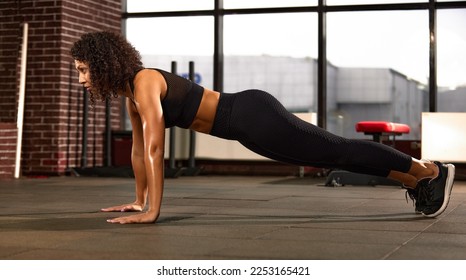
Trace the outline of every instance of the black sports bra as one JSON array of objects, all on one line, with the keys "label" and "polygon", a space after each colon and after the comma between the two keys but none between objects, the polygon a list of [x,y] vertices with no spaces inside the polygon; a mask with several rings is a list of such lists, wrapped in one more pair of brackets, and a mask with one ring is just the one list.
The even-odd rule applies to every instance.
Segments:
[{"label": "black sports bra", "polygon": [[[189,80],[174,74],[159,69],[149,68],[151,69],[160,72],[164,78],[167,84],[167,92],[165,97],[161,102],[166,128],[177,126],[183,128],[189,128],[193,121],[200,105],[204,90],[205,89]],[[134,77],[137,73],[137,71],[129,81],[132,92],[134,96]]]}]

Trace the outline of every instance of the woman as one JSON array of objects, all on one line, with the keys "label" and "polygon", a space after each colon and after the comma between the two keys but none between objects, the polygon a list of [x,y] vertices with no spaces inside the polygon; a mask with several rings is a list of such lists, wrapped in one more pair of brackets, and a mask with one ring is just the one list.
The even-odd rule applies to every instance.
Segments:
[{"label": "woman", "polygon": [[[135,176],[136,190],[136,200],[131,203],[102,209],[102,211],[137,211],[143,213],[107,220],[111,223],[151,223],[156,221],[160,213],[163,193],[164,175],[164,150],[165,128],[177,126],[223,138],[238,141],[251,150],[268,158],[293,164],[318,167],[339,168],[350,171],[386,177],[403,183],[408,189],[408,193],[416,202],[416,211],[428,217],[435,217],[442,213],[448,204],[454,177],[454,165],[414,159],[385,145],[367,141],[342,138],[301,120],[292,115],[270,94],[257,90],[249,90],[233,94],[220,93],[200,86],[185,79],[159,69],[145,69],[142,64],[140,55],[137,50],[121,36],[108,32],[95,32],[83,35],[72,47],[71,51],[79,77],[79,81],[91,94],[92,103],[97,98],[104,100],[111,97],[123,96],[127,97],[126,107],[131,120],[133,131],[132,164]],[[148,203],[147,211],[143,212]]]}]

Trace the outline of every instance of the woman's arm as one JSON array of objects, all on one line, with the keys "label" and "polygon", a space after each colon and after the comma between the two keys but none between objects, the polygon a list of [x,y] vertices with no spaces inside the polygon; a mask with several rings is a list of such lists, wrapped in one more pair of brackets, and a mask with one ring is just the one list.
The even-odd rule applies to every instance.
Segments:
[{"label": "woman's arm", "polygon": [[131,158],[132,166],[135,177],[135,184],[136,198],[134,202],[126,204],[101,209],[101,211],[108,212],[142,211],[146,205],[147,197],[147,181],[144,163],[144,144],[142,124],[140,117],[133,102],[128,98],[126,98],[126,108],[132,124],[132,149]]},{"label": "woman's arm", "polygon": [[[139,170],[134,172],[137,177],[139,172],[145,171],[145,179],[147,187],[147,197],[149,204],[147,212],[141,214],[117,218],[108,221],[114,223],[146,223],[155,222],[159,215],[162,201],[164,178],[163,168],[164,162],[164,152],[165,126],[161,104],[162,78],[156,71],[149,71],[149,72],[142,70],[135,80],[135,86],[134,97],[137,113],[140,118],[140,126],[142,129],[142,141],[138,141],[137,147],[132,147],[137,149],[137,157],[140,157],[142,152],[143,164],[138,165]],[[134,161],[133,165],[138,161]]]},{"label": "woman's arm", "polygon": [[132,137],[133,144],[132,145],[131,161],[133,170],[135,176],[136,190],[136,199],[135,204],[140,205],[142,211],[146,205],[147,199],[147,178],[145,169],[144,158],[144,143],[142,122],[134,104],[129,100],[127,100],[127,110],[130,117],[131,122],[133,130]]}]

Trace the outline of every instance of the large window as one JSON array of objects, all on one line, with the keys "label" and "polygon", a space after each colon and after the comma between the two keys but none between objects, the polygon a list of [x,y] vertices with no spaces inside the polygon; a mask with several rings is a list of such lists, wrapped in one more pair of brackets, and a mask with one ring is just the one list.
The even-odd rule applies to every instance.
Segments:
[{"label": "large window", "polygon": [[328,129],[336,133],[353,138],[364,137],[354,131],[354,124],[359,121],[368,120],[387,120],[409,124],[412,130],[408,137],[415,139],[420,139],[420,113],[428,108],[423,106],[423,100],[427,99],[426,85],[428,84],[429,66],[429,44],[428,11],[376,11],[374,12],[352,12],[332,13],[328,14],[328,36],[327,49],[329,64],[329,77],[328,84],[332,86],[328,92]]},{"label": "large window", "polygon": [[301,13],[297,14],[272,14],[250,15],[237,15],[225,16],[224,30],[225,78],[225,92],[236,92],[246,89],[255,88],[267,91],[279,99],[290,111],[301,112],[316,112],[316,88],[317,74],[315,70],[317,54],[317,19],[316,14],[308,13]]},{"label": "large window", "polygon": [[[140,18],[128,19],[126,25],[127,38],[141,54],[144,66],[150,68],[158,68],[167,71],[172,71],[172,62],[176,62],[177,66],[177,74],[188,78],[189,68],[189,62],[194,61],[195,71],[195,82],[209,88],[213,88],[213,46],[214,42],[213,37],[213,17],[204,16],[196,17],[182,17]],[[130,128],[129,120],[126,120],[126,128]]]},{"label": "large window", "polygon": [[438,57],[437,61],[438,65],[437,79],[438,89],[438,111],[453,112],[466,112],[466,57],[465,53],[466,47],[466,9],[459,9],[455,10],[440,10],[437,15],[438,23],[437,27],[438,39],[438,45],[437,49]]}]

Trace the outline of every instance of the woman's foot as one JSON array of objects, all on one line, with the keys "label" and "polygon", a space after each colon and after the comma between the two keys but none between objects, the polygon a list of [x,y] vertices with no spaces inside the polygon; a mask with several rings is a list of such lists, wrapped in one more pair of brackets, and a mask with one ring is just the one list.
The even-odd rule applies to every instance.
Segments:
[{"label": "woman's foot", "polygon": [[426,179],[420,180],[418,184],[419,190],[419,196],[425,196],[425,205],[422,210],[422,214],[427,217],[435,217],[443,213],[448,205],[453,185],[455,172],[455,166],[452,164],[445,164],[438,162],[433,162],[438,168],[438,172],[437,176],[432,179]]}]

